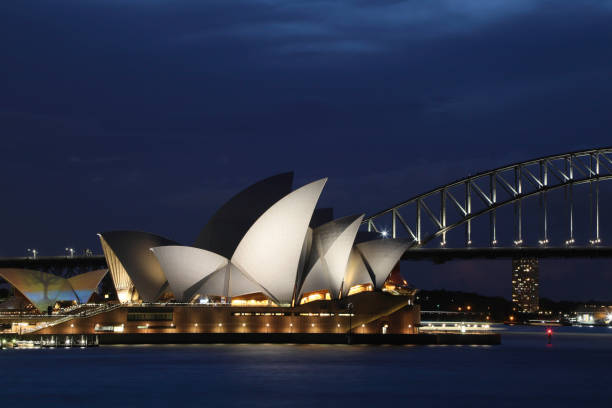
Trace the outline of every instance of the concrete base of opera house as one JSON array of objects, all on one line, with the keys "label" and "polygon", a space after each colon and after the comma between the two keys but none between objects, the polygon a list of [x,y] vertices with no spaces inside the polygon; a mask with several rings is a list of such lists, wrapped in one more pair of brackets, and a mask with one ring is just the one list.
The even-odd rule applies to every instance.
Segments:
[{"label": "concrete base of opera house", "polygon": [[78,341],[78,336],[94,336],[100,344],[159,344],[214,343],[296,343],[329,344],[355,344],[500,344],[499,335],[447,334],[431,334],[417,333],[420,322],[420,306],[412,304],[412,297],[381,292],[363,292],[338,300],[320,300],[292,307],[259,306],[199,305],[175,304],[177,303],[104,306],[99,311],[86,315],[76,315],[31,332],[22,339],[38,340],[61,337],[69,340],[73,337]]},{"label": "concrete base of opera house", "polygon": [[130,334],[266,334],[274,333],[295,334],[346,334],[350,331],[356,334],[416,334],[420,319],[420,309],[418,305],[411,305],[411,297],[394,295],[383,292],[364,292],[339,300],[322,300],[291,307],[261,306],[193,305],[169,303],[164,305],[124,305],[112,307],[90,315],[74,317],[35,331],[36,334],[74,335],[111,334],[123,335]]}]

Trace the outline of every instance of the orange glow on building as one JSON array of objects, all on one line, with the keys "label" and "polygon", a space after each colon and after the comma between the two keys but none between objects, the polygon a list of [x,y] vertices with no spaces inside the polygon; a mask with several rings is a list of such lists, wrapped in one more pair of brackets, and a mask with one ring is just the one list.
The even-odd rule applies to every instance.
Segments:
[{"label": "orange glow on building", "polygon": [[331,296],[329,292],[326,290],[320,290],[322,291],[311,292],[304,294],[300,301],[300,304],[304,304],[320,300],[331,300]]},{"label": "orange glow on building", "polygon": [[350,288],[347,296],[349,296],[363,292],[369,291],[373,291],[373,285],[371,284],[362,284],[358,285],[355,285]]},{"label": "orange glow on building", "polygon": [[255,293],[232,298],[231,303],[232,306],[276,306],[267,296],[262,293]]}]

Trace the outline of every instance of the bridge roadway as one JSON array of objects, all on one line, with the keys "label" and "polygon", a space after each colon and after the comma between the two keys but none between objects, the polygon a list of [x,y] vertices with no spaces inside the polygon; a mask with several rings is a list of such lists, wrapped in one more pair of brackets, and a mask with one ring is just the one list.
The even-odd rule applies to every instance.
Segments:
[{"label": "bridge roadway", "polygon": [[453,260],[480,259],[506,259],[522,257],[551,258],[612,258],[612,247],[597,246],[583,247],[550,247],[546,246],[536,247],[520,247],[480,247],[458,248],[411,248],[404,253],[402,260],[409,260],[413,261],[428,260],[437,263],[442,263]]},{"label": "bridge roadway", "polygon": [[0,257],[0,268],[20,268],[37,270],[43,268],[43,269],[55,267],[65,267],[72,268],[76,267],[101,269],[102,268],[106,268],[106,261],[103,255],[94,255],[90,256],[75,256],[71,257],[67,256],[40,256],[35,258],[29,257]]},{"label": "bridge roadway", "polygon": [[[438,263],[442,263],[453,260],[480,259],[508,259],[520,257],[553,258],[612,258],[612,247],[602,246],[578,247],[555,247],[544,246],[540,247],[480,247],[458,248],[411,248],[404,253],[402,260],[419,261],[426,260]],[[100,269],[107,267],[104,255],[93,255],[91,256],[78,256],[70,257],[66,256],[30,257],[0,257],[0,268],[8,268],[43,269],[55,267],[60,268],[71,268],[75,267]]]}]

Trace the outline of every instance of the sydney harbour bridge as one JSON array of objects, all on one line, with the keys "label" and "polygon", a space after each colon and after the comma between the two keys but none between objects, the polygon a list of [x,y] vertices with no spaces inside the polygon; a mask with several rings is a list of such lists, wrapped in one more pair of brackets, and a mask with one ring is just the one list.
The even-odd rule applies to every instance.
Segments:
[{"label": "sydney harbour bridge", "polygon": [[[440,263],[451,259],[542,257],[612,257],[612,246],[605,246],[602,240],[600,215],[608,213],[602,210],[600,198],[606,197],[600,183],[612,179],[612,147],[578,151],[541,157],[485,171],[454,181],[413,197],[365,218],[362,227],[371,232],[377,232],[383,237],[410,239],[411,245],[403,255],[404,260],[430,260]],[[104,256],[91,255],[87,256],[71,256],[0,258],[0,267],[15,267],[50,271],[66,276],[82,271],[106,267]]]},{"label": "sydney harbour bridge", "polygon": [[[364,219],[364,226],[384,236],[410,239],[411,245],[402,259],[430,259],[437,261],[466,258],[545,257],[612,257],[612,248],[603,244],[601,233],[601,197],[605,196],[600,183],[612,179],[612,148],[599,148],[541,157],[489,170],[454,181],[413,197]],[[505,235],[501,236],[499,226],[505,227]],[[448,239],[452,233],[455,238],[451,245]],[[525,214],[527,207],[531,214]],[[473,228],[479,222],[479,229]]]}]

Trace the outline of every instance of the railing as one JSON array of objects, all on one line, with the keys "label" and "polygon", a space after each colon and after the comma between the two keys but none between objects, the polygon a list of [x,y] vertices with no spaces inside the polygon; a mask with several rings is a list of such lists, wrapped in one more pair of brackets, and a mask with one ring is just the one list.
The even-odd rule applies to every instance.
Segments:
[{"label": "railing", "polygon": [[482,322],[462,321],[464,322],[454,321],[441,322],[439,321],[421,321],[419,329],[419,332],[432,333],[468,333],[479,334],[490,333],[499,329],[495,327],[492,323]]},{"label": "railing", "polygon": [[124,305],[119,304],[115,304],[111,305],[107,304],[101,304],[96,307],[81,314],[76,314],[66,315],[60,318],[48,323],[43,327],[36,327],[29,329],[25,329],[22,333],[32,333],[45,328],[52,327],[56,326],[60,324],[65,323],[76,318],[86,318],[91,317],[96,315],[114,310]]}]

